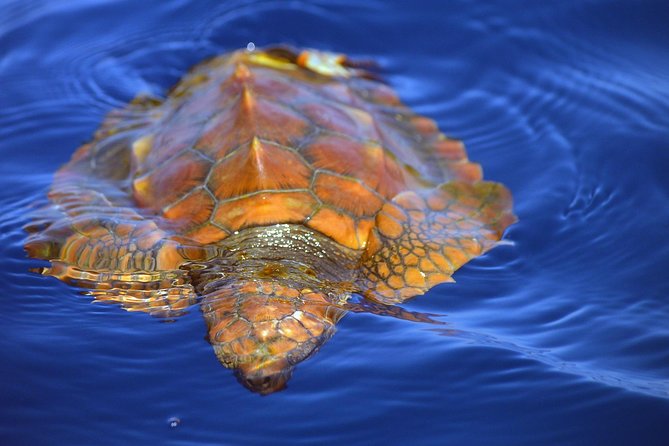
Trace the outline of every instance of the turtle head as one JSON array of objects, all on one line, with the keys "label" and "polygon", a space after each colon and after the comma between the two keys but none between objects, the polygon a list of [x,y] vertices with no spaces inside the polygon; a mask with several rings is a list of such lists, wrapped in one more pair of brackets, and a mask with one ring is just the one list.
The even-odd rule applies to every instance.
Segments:
[{"label": "turtle head", "polygon": [[[251,361],[245,363],[236,368],[234,373],[240,383],[245,387],[253,392],[263,395],[267,395],[285,389],[288,381],[292,377],[293,366],[289,364],[282,358],[276,358],[272,361],[255,363]],[[222,362],[226,360],[226,357],[222,358],[217,350],[217,355]]]},{"label": "turtle head", "polygon": [[202,308],[208,328],[208,337],[220,362],[226,367],[233,369],[240,383],[253,392],[265,395],[284,389],[291,376],[294,366],[314,354],[335,332],[335,324],[344,312],[327,301],[324,294],[307,288],[298,290],[271,280],[262,281],[257,279],[225,286],[206,296],[203,302]]}]

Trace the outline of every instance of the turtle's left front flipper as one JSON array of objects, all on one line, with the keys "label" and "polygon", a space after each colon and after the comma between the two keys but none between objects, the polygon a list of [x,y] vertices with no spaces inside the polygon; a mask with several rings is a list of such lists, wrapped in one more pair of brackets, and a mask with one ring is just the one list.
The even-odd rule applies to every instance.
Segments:
[{"label": "turtle's left front flipper", "polygon": [[152,110],[156,103],[146,99],[137,99],[126,109],[111,112],[92,141],[80,147],[71,160],[56,173],[49,195],[51,203],[33,214],[33,219],[25,228],[30,234],[24,247],[31,257],[49,261],[51,266],[41,269],[42,273],[88,289],[97,301],[119,302],[128,310],[162,313],[183,309],[194,301],[195,295],[179,267],[188,260],[202,260],[205,249],[193,243],[187,244],[159,225],[160,218],[138,207],[133,197],[130,185],[139,156],[146,152],[147,140],[144,136],[153,119]]},{"label": "turtle's left front flipper", "polygon": [[453,181],[433,189],[417,193],[410,191],[400,193],[390,202],[386,203],[376,216],[375,227],[372,231],[362,261],[363,276],[359,285],[367,298],[389,304],[402,302],[414,296],[422,294],[439,283],[453,281],[451,276],[458,268],[471,259],[482,254],[496,245],[507,227],[516,220],[512,210],[511,195],[505,187],[497,183],[480,181],[473,183]]}]

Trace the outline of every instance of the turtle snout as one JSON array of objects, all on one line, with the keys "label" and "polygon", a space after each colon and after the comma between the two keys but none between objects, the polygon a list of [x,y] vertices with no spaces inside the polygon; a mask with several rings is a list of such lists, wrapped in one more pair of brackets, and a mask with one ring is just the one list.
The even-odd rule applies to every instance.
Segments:
[{"label": "turtle snout", "polygon": [[242,372],[238,373],[238,380],[247,388],[252,391],[262,395],[266,395],[280,391],[286,388],[287,383],[291,376],[292,369],[286,369],[274,372],[269,372],[261,370],[256,371],[249,374],[245,374]]}]

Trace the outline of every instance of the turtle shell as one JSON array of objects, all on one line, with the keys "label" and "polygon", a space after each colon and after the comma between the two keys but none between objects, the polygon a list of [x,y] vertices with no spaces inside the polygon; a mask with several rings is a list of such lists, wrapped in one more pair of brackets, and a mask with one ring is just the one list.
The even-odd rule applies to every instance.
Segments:
[{"label": "turtle shell", "polygon": [[[158,227],[203,245],[213,244],[244,228],[284,223],[301,224],[328,236],[348,248],[364,249],[376,215],[384,203],[403,191],[429,187],[455,179],[475,181],[481,178],[479,165],[468,162],[462,144],[441,134],[433,120],[412,113],[385,84],[368,78],[365,73],[345,66],[346,59],[314,52],[295,53],[271,50],[262,52],[239,51],[201,63],[178,83],[163,102],[143,101],[110,116],[93,143],[83,146],[70,164],[58,173],[62,177],[88,170],[91,176],[127,180],[129,207],[153,213]],[[108,150],[115,135],[135,126],[128,154]],[[145,122],[136,124],[137,116]]]}]

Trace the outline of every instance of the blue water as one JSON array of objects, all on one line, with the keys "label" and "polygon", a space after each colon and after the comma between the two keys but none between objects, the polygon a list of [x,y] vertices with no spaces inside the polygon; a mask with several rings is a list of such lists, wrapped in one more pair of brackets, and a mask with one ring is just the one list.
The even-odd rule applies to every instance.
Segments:
[{"label": "blue water", "polygon": [[[0,327],[0,445],[236,444],[471,444],[668,445],[669,439],[669,5],[664,0],[588,1],[584,0],[471,2],[457,1],[206,2],[202,1],[16,1],[0,2]],[[437,120],[443,130],[466,141],[470,158],[483,164],[486,178],[505,183],[513,192],[520,221],[506,232],[507,244],[468,264],[454,276],[458,283],[441,286],[405,305],[408,310],[441,314],[442,327],[361,313],[346,315],[333,339],[313,358],[299,365],[287,390],[264,398],[247,391],[219,364],[205,338],[205,325],[197,307],[173,323],[97,303],[57,280],[27,272],[42,263],[26,258],[22,248],[28,211],[43,201],[53,173],[95,130],[105,113],[143,91],[161,95],[191,65],[206,57],[246,46],[250,40],[259,46],[281,42],[336,51],[379,62],[382,75],[412,108]]]}]

